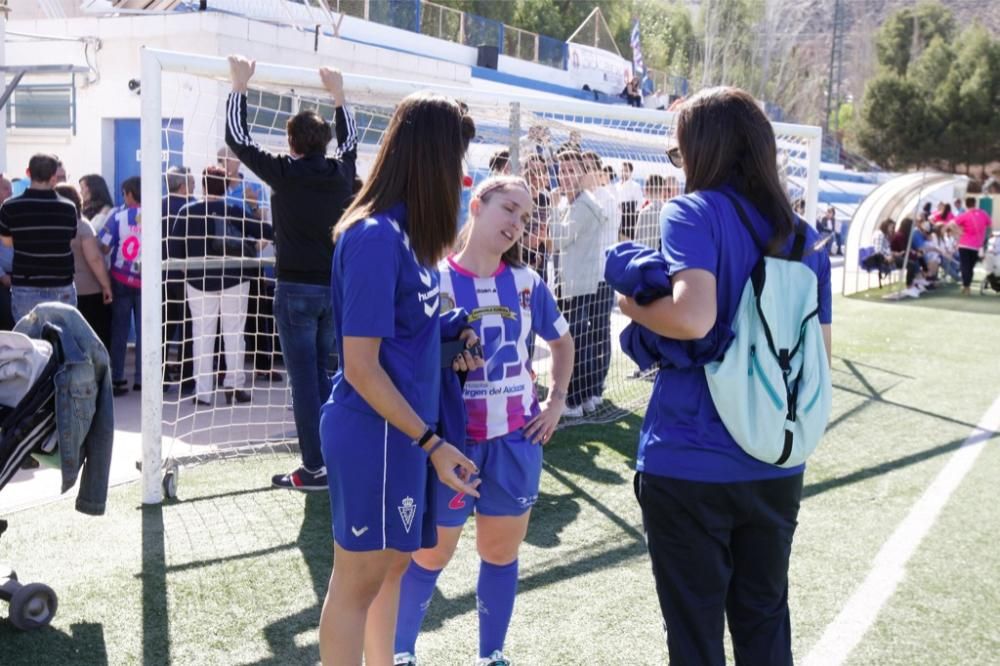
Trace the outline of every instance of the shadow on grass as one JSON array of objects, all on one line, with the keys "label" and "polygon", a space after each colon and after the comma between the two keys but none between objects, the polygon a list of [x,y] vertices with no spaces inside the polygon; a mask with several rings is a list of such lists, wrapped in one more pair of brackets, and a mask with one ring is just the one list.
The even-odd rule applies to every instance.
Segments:
[{"label": "shadow on grass", "polygon": [[962,447],[964,439],[954,440],[941,445],[869,467],[838,477],[819,482],[806,485],[803,490],[803,500],[830,490],[852,484],[862,482],[871,478],[892,472],[954,451]]},{"label": "shadow on grass", "polygon": [[295,614],[278,619],[264,627],[263,632],[272,656],[251,663],[255,666],[284,666],[288,664],[317,664],[320,659],[318,642],[297,646],[297,637],[313,631],[319,626],[321,610],[333,564],[333,550],[331,534],[331,519],[329,497],[326,493],[306,493],[303,519],[295,545],[301,551],[303,560],[308,568],[311,583],[317,599],[316,604]]},{"label": "shadow on grass", "polygon": [[103,625],[96,623],[79,623],[70,625],[68,633],[49,627],[29,632],[20,632],[4,621],[0,623],[0,662],[7,666],[61,664],[71,664],[85,666],[105,666],[109,663],[104,635]]},{"label": "shadow on grass", "polygon": [[166,572],[166,555],[163,512],[163,506],[159,504],[146,504],[141,507],[142,515],[142,568],[140,576],[142,600],[143,665],[170,664],[170,640]]},{"label": "shadow on grass", "polygon": [[[646,558],[647,553],[644,541],[626,538],[621,545],[606,551],[594,552],[594,545],[587,545],[585,556],[578,558],[573,557],[574,553],[568,553],[560,558],[563,562],[519,578],[518,587],[519,594],[565,582],[594,571],[616,567],[638,557]],[[437,630],[448,620],[466,613],[476,608],[476,592],[470,591],[454,598],[444,598],[437,589],[422,626],[421,631]]]}]

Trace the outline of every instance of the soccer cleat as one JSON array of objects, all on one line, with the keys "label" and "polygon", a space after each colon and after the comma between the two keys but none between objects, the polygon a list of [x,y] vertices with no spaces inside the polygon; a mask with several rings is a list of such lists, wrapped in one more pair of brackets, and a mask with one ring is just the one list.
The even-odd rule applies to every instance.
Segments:
[{"label": "soccer cleat", "polygon": [[396,653],[393,658],[393,666],[417,666],[415,655],[406,652],[402,653]]},{"label": "soccer cleat", "polygon": [[597,406],[594,398],[592,397],[585,400],[582,404],[583,411],[587,414],[591,414],[597,411]]},{"label": "soccer cleat", "polygon": [[326,466],[324,466],[314,471],[307,470],[304,466],[301,466],[288,474],[280,475],[276,475],[272,477],[272,487],[293,489],[303,491],[328,491]]},{"label": "soccer cleat", "polygon": [[912,298],[918,298],[921,292],[918,288],[912,286],[905,289],[900,293],[905,297]]},{"label": "soccer cleat", "polygon": [[584,409],[582,405],[579,405],[575,407],[568,407],[564,410],[563,415],[564,418],[579,418],[583,417],[584,413]]},{"label": "soccer cleat", "polygon": [[476,666],[511,666],[511,662],[506,658],[500,650],[495,650],[489,657],[479,658]]}]

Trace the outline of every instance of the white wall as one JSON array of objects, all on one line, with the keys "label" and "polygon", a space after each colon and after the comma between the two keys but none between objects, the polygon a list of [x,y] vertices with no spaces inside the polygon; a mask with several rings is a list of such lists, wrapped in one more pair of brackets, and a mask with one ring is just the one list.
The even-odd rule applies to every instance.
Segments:
[{"label": "white wall", "polygon": [[[113,175],[112,121],[116,118],[139,118],[140,109],[139,97],[127,89],[129,79],[140,78],[140,50],[143,45],[170,50],[217,55],[239,52],[259,60],[308,67],[330,65],[361,74],[456,85],[468,84],[471,70],[466,66],[330,38],[320,38],[318,52],[314,52],[314,34],[231,16],[208,14],[11,21],[8,30],[53,36],[97,36],[103,43],[95,61],[100,81],[88,86],[78,74],[76,136],[68,130],[13,130],[9,131],[7,161],[13,175],[21,175],[31,155],[41,151],[57,153],[66,165],[71,182],[85,173],[103,173],[109,180]],[[221,144],[225,86],[213,81],[201,81],[173,87],[179,98],[164,100],[165,115],[185,118],[185,133],[217,145],[200,147],[185,137],[185,163],[197,168],[204,166],[205,156]],[[63,64],[86,65],[83,43],[58,41],[7,42],[7,64]]]}]

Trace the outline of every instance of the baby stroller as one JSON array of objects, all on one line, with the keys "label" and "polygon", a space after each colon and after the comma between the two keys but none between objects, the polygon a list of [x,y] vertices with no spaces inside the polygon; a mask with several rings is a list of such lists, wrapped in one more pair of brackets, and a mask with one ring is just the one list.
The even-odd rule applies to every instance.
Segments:
[{"label": "baby stroller", "polygon": [[980,287],[980,293],[984,294],[988,288],[1000,294],[1000,236],[995,235],[990,240],[984,258],[984,268],[988,272]]},{"label": "baby stroller", "polygon": [[[1,332],[0,343],[5,351],[4,364],[0,364],[0,491],[6,485],[32,452],[51,454],[57,446],[55,412],[54,377],[59,367],[59,347],[48,342],[32,340],[18,333]],[[9,604],[9,622],[20,630],[36,629],[48,625],[54,617],[58,603],[56,595],[50,587],[41,583],[22,584],[14,571],[0,566],[0,598]],[[8,526],[8,522],[0,519],[0,538]],[[25,358],[10,359],[22,351]],[[8,404],[16,399],[16,404],[12,407]]]}]

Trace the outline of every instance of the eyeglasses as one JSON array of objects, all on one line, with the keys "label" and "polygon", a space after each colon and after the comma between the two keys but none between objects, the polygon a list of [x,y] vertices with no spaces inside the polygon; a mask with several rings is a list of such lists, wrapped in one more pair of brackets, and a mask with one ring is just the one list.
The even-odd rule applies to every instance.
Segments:
[{"label": "eyeglasses", "polygon": [[683,158],[679,146],[674,146],[666,150],[666,156],[671,165],[679,169],[683,169]]}]

